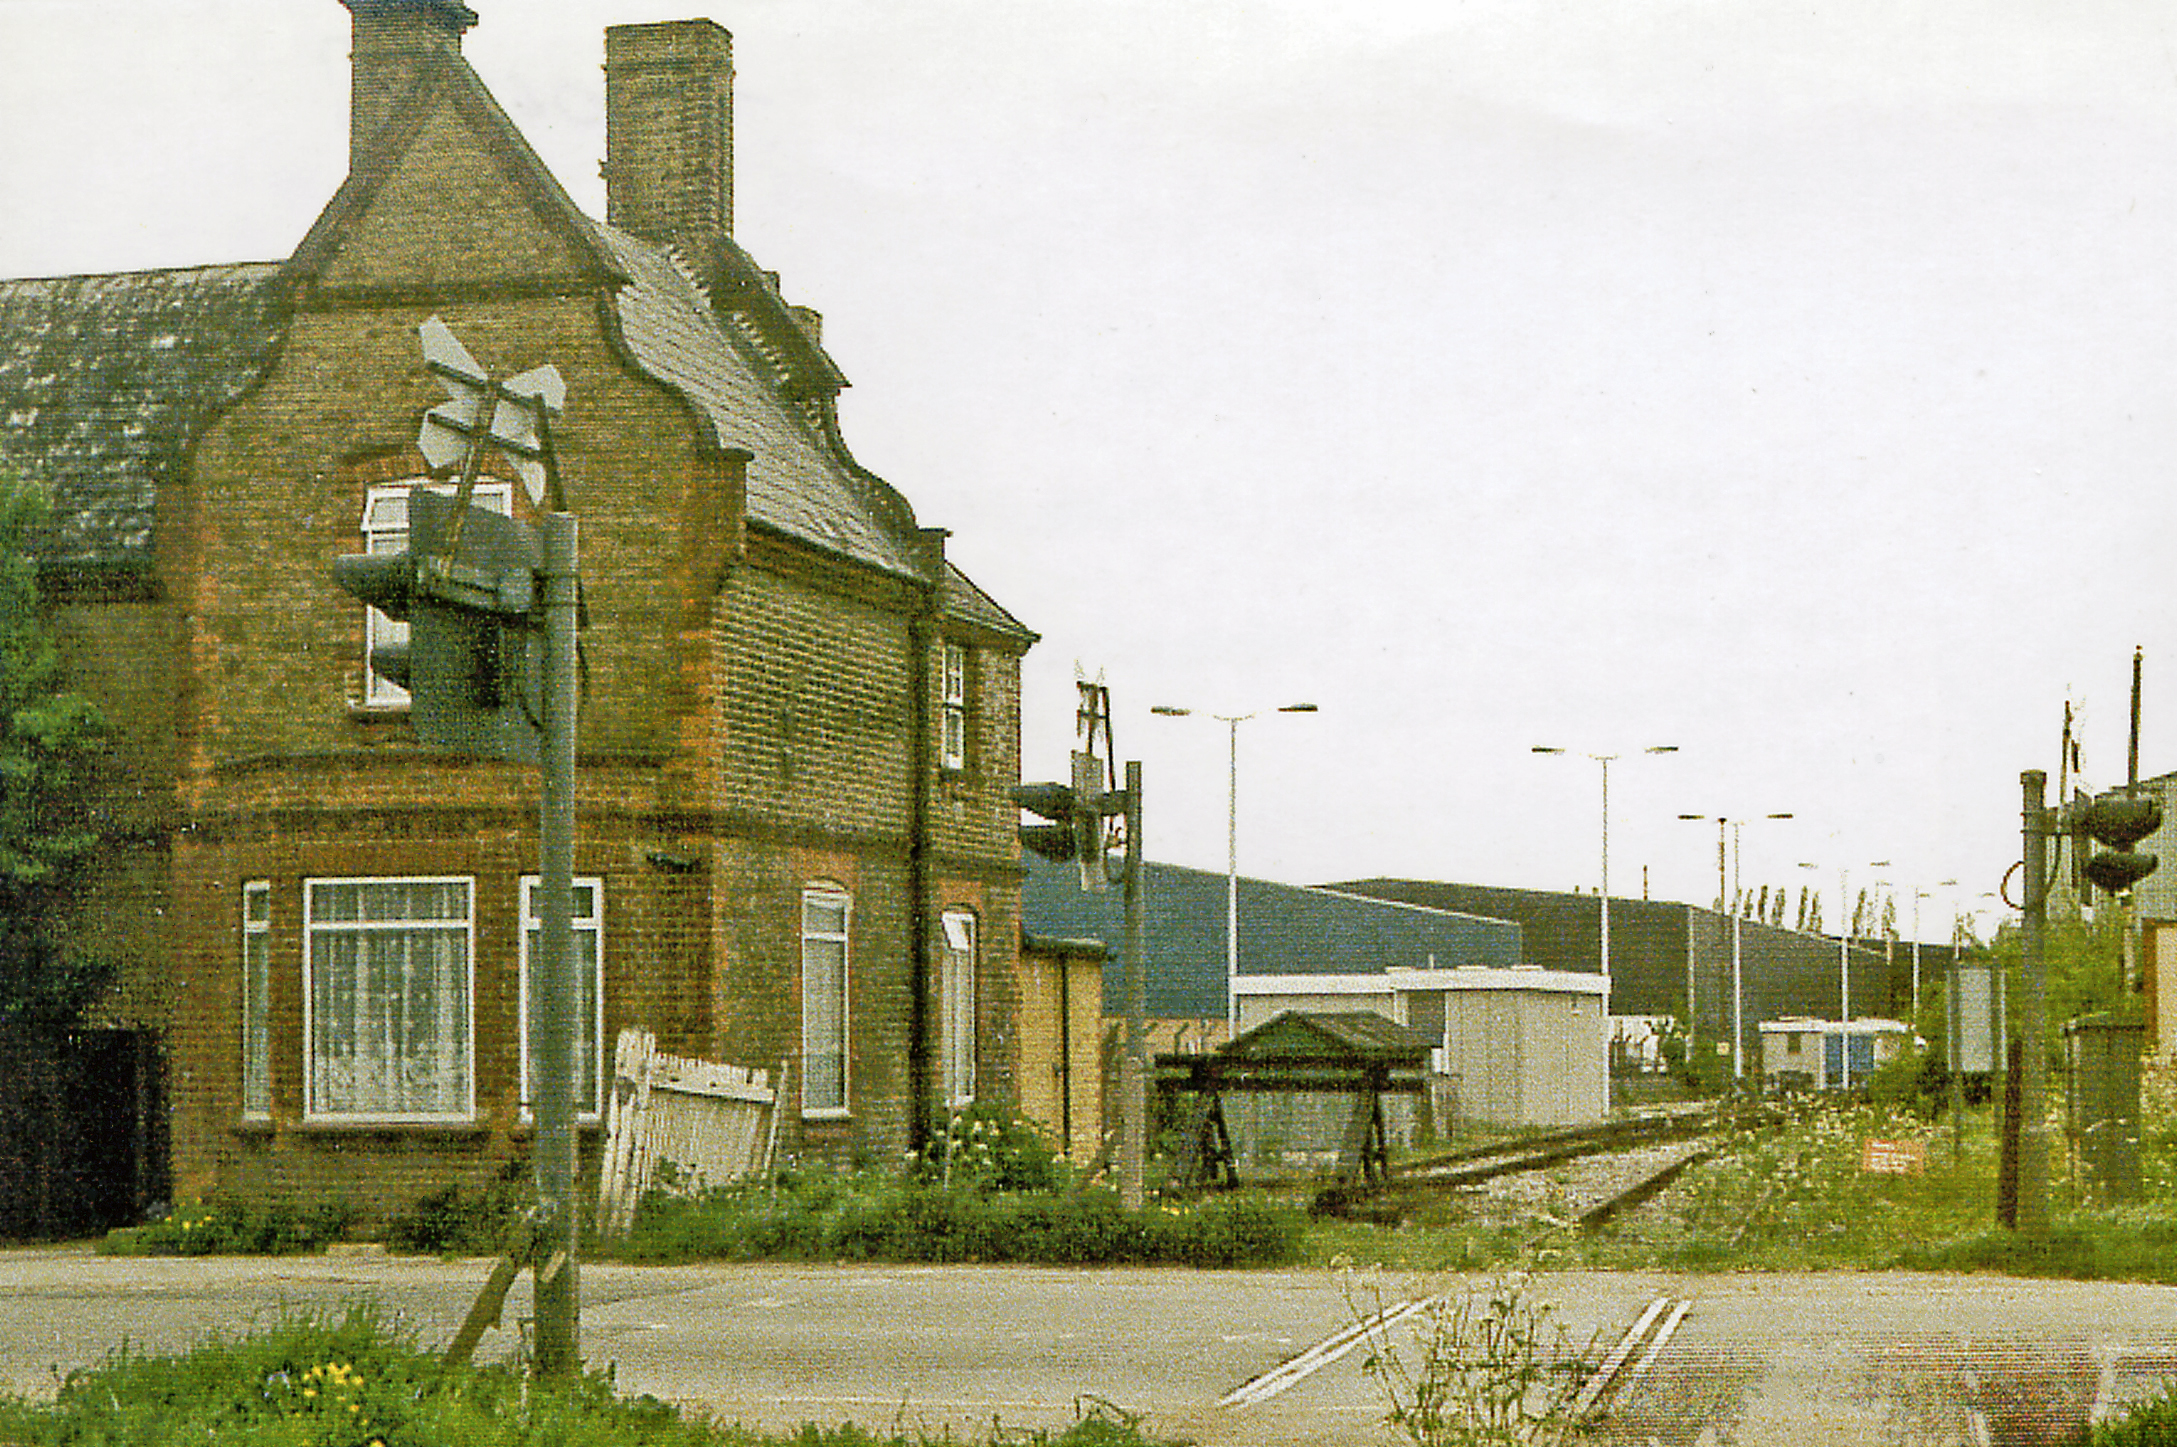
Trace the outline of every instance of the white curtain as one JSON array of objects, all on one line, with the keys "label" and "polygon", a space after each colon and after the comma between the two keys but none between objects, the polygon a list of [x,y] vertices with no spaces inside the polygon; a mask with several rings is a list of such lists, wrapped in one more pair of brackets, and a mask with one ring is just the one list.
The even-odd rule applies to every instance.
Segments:
[{"label": "white curtain", "polygon": [[372,881],[311,886],[311,1109],[315,1114],[368,1116],[467,1115],[470,1106],[468,925],[469,903],[467,882]]}]

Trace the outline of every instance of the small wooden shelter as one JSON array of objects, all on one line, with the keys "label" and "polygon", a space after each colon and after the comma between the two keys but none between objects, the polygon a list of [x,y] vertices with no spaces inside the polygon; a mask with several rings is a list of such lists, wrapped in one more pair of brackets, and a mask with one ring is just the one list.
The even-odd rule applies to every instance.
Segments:
[{"label": "small wooden shelter", "polygon": [[1207,1054],[1161,1054],[1155,1058],[1155,1080],[1166,1119],[1180,1122],[1183,1142],[1173,1175],[1180,1184],[1237,1187],[1239,1175],[1221,1098],[1228,1090],[1351,1094],[1353,1103],[1334,1171],[1339,1183],[1381,1181],[1388,1167],[1388,1143],[1382,1106],[1383,1094],[1424,1092],[1435,1038],[1369,1011],[1323,1013],[1288,1010]]}]

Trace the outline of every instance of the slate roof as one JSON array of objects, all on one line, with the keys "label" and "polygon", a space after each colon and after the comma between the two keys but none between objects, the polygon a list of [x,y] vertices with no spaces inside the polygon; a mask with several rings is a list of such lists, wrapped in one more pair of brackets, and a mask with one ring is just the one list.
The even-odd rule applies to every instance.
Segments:
[{"label": "slate roof", "polygon": [[174,471],[196,429],[249,388],[275,355],[287,321],[276,284],[278,265],[266,263],[24,280],[0,280],[0,466],[44,482],[54,495],[54,523],[40,551],[48,569],[89,571],[150,570],[157,486]]},{"label": "slate roof", "polygon": [[[1241,968],[1249,974],[1377,973],[1390,966],[1514,965],[1520,959],[1520,927],[1501,920],[1244,878],[1239,881]],[[1147,1014],[1161,1019],[1223,1019],[1226,1013],[1226,875],[1149,862],[1144,865],[1144,944]],[[1082,892],[1077,867],[1030,856],[1022,900],[1023,926],[1033,934],[1102,939],[1116,951],[1123,943],[1123,894],[1117,887],[1102,895]],[[1104,971],[1106,1013],[1123,1011],[1123,973],[1115,966]]]},{"label": "slate roof", "polygon": [[834,457],[808,411],[785,396],[759,336],[734,313],[720,314],[678,256],[603,223],[589,223],[632,280],[615,295],[625,344],[645,370],[680,393],[708,423],[719,446],[749,449],[747,502],[749,521],[910,578],[921,574],[912,514]]},{"label": "slate roof", "polygon": [[292,296],[315,279],[344,227],[384,182],[432,89],[449,86],[452,101],[498,134],[532,200],[576,234],[600,276],[612,277],[619,338],[640,369],[674,390],[709,427],[718,446],[747,449],[749,523],[899,576],[938,584],[950,615],[1029,641],[1036,636],[948,563],[931,572],[935,555],[901,494],[854,461],[838,434],[833,399],[846,380],[777,294],[775,282],[729,239],[714,238],[698,261],[721,294],[710,295],[682,255],[581,214],[466,63],[451,55],[427,69],[405,107],[409,120],[386,128],[285,263],[0,282],[0,463],[44,481],[53,490],[55,523],[42,555],[47,569],[151,571],[156,488],[177,467],[196,431],[250,386],[276,357]]}]

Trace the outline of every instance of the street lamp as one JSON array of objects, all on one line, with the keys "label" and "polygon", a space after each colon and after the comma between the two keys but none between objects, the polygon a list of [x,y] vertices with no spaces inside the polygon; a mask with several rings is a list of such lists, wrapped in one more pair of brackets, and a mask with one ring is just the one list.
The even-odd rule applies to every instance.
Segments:
[{"label": "street lamp", "polygon": [[[1229,738],[1228,773],[1228,848],[1226,938],[1227,990],[1228,1001],[1227,1040],[1237,1035],[1237,981],[1239,970],[1237,923],[1237,860],[1236,837],[1237,803],[1237,736],[1239,724],[1256,716],[1253,712],[1236,715],[1212,714],[1208,716],[1227,723]],[[1190,708],[1168,705],[1152,705],[1151,714],[1168,717],[1187,717],[1195,711]],[[1278,707],[1274,712],[1288,714],[1315,713],[1320,711],[1315,703],[1296,703]]]},{"label": "street lamp", "polygon": [[[1712,819],[1719,824],[1719,906],[1728,903],[1732,925],[1732,984],[1734,1036],[1732,1046],[1735,1081],[1743,1082],[1744,1045],[1742,963],[1742,907],[1739,899],[1741,830],[1748,820],[1680,813],[1681,820],[1704,821]],[[1690,1055],[1694,1009],[1692,959],[1689,949],[1688,972],[1688,1042]],[[1726,825],[1730,832],[1730,877],[1728,895],[1725,889],[1724,862],[1724,837]],[[1768,813],[1760,819],[1785,820],[1795,817],[1790,811]]]},{"label": "street lamp", "polygon": [[[1851,928],[1845,912],[1848,887],[1848,870],[1840,865],[1838,902],[1839,920],[1839,935],[1840,1023],[1848,1027],[1850,1020],[1850,978],[1849,955]],[[1840,1085],[1849,1084],[1849,1034],[1848,1029],[1840,1039],[1841,1068]],[[1818,863],[1801,861],[1798,867],[1813,870],[1820,868]]]},{"label": "street lamp", "polygon": [[[1606,1030],[1610,1013],[1611,963],[1610,898],[1608,878],[1609,764],[1620,755],[1585,753],[1582,755],[1599,763],[1601,770],[1601,848],[1600,935],[1599,961],[1604,991],[1603,995]],[[1531,746],[1532,753],[1564,755],[1568,750],[1555,746]],[[1678,745],[1648,746],[1643,752],[1650,754],[1678,753]]]},{"label": "street lamp", "polygon": [[[1916,885],[1913,891],[1912,990],[1913,1017],[1916,1029],[1921,1009],[1921,933],[1920,900],[1937,898],[1933,892],[1919,889]],[[1937,889],[1955,888],[1958,882],[1955,878],[1937,881]]]}]

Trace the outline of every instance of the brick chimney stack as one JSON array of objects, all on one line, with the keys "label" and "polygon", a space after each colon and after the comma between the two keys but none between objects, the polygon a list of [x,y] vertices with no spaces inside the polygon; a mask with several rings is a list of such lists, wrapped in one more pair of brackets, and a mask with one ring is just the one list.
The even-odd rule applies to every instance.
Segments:
[{"label": "brick chimney stack", "polygon": [[[730,33],[709,20],[612,26],[606,30],[606,180],[608,222],[656,244],[692,243],[731,236],[733,225],[732,70]],[[709,249],[697,244],[689,249],[700,255]]]},{"label": "brick chimney stack", "polygon": [[352,14],[350,161],[352,168],[382,125],[389,121],[423,65],[434,56],[446,53],[459,54],[463,32],[477,23],[478,15],[456,0],[340,0]]}]

